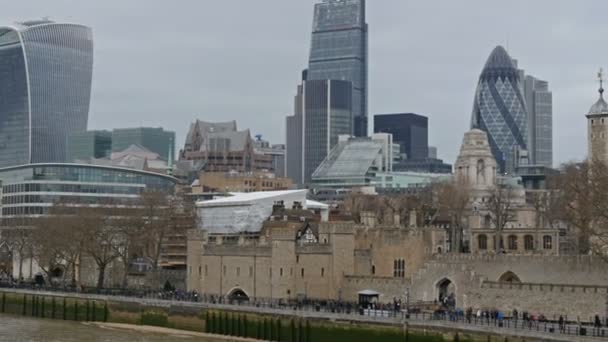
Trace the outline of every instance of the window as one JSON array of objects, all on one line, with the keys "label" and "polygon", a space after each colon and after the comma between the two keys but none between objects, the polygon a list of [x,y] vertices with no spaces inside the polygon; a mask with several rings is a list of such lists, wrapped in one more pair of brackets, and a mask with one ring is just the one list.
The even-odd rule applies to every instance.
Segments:
[{"label": "window", "polygon": [[282,278],[283,274],[283,268],[280,268],[280,275]]},{"label": "window", "polygon": [[204,275],[207,276],[208,274],[208,267],[209,266],[205,265],[204,270]]},{"label": "window", "polygon": [[202,268],[200,265],[198,268],[198,273],[200,277],[202,273]]},{"label": "window", "polygon": [[227,269],[225,265],[223,267],[223,274],[226,275],[226,271]]},{"label": "window", "polygon": [[487,236],[482,234],[478,236],[478,249],[481,250],[487,250]]},{"label": "window", "polygon": [[398,259],[394,260],[394,277],[398,277],[403,278],[405,275],[405,263],[404,259]]},{"label": "window", "polygon": [[375,275],[375,270],[376,272],[375,265],[372,265],[371,267],[371,271],[372,275]]},{"label": "window", "polygon": [[252,277],[253,275],[253,268],[251,265],[249,268],[249,276]]},{"label": "window", "polygon": [[324,277],[324,268],[321,268],[321,277]]},{"label": "window", "polygon": [[524,244],[525,250],[533,250],[534,248],[534,239],[532,235],[526,235],[524,238]]},{"label": "window", "polygon": [[240,276],[240,267],[237,267],[236,270],[236,275],[237,277]]},{"label": "window", "polygon": [[517,236],[513,235],[510,235],[508,238],[508,249],[511,250],[517,250]]},{"label": "window", "polygon": [[301,271],[301,277],[304,277],[304,268],[302,268]]},{"label": "window", "polygon": [[546,249],[552,249],[552,237],[548,235],[545,235],[543,238],[543,248]]}]

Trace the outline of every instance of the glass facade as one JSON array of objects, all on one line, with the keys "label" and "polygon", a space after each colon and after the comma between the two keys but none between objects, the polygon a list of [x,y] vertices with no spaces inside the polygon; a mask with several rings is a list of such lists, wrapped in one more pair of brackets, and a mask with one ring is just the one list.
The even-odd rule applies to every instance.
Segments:
[{"label": "glass facade", "polygon": [[159,154],[162,159],[166,161],[174,161],[175,145],[175,132],[166,131],[161,128],[138,127],[140,128],[134,128],[114,129],[112,132],[112,151],[115,152],[122,151],[132,145],[139,145],[146,148],[151,151]]},{"label": "glass facade", "polygon": [[167,193],[173,192],[177,180],[172,177],[149,172],[121,168],[75,164],[31,164],[20,166],[0,169],[0,179],[2,179],[2,217],[10,217],[26,215],[43,215],[48,213],[48,208],[59,201],[65,201],[73,204],[94,205],[110,199],[114,201],[125,202],[131,201],[145,190],[161,191]]},{"label": "glass facade", "polygon": [[70,134],[68,138],[67,149],[67,158],[68,162],[74,162],[79,160],[83,161],[87,161],[93,158],[102,158],[110,156],[112,144],[112,135],[110,131],[86,131],[84,132],[78,132]]},{"label": "glass facade", "polygon": [[350,135],[352,131],[352,120],[351,103],[352,86],[349,81],[306,81],[304,88],[304,112],[303,121],[304,131],[303,138],[304,156],[303,175],[305,184],[309,182],[312,174],[330,152],[333,147],[337,144],[339,135]]},{"label": "glass facade", "polygon": [[400,144],[400,151],[402,155],[406,155],[408,159],[426,159],[428,155],[428,117],[412,113],[404,113],[400,114],[382,114],[374,116],[374,133],[388,133],[392,134],[394,142]]},{"label": "glass facade", "polygon": [[8,28],[0,28],[0,166],[30,163],[30,133],[29,129],[30,125],[27,78],[25,61],[18,31]]},{"label": "glass facade", "polygon": [[55,162],[62,162],[66,160],[66,144],[68,133],[86,130],[90,100],[93,62],[93,47],[92,32],[90,28],[80,25],[56,23],[45,20],[20,23],[9,27],[0,27],[0,119],[2,123],[0,130],[0,167],[26,163]]},{"label": "glass facade", "polygon": [[471,124],[472,128],[478,128],[487,132],[492,152],[502,172],[512,172],[511,166],[515,165],[514,158],[515,151],[518,149],[527,150],[528,118],[524,97],[522,93],[523,87],[521,83],[520,74],[511,58],[503,47],[497,46],[492,52],[481,73],[475,96]]},{"label": "glass facade", "polygon": [[368,43],[368,30],[366,20],[365,0],[326,0],[315,5],[312,37],[308,70],[306,74],[306,80],[343,80],[352,82],[352,106],[355,136],[367,136],[367,123]]},{"label": "glass facade", "polygon": [[302,85],[298,87],[298,93],[295,97],[295,114],[286,118],[286,167],[287,177],[291,178],[295,184],[302,185],[309,182],[314,171],[337,143],[339,135],[351,135],[353,122],[351,109],[352,103],[352,82],[333,80],[314,80],[312,81],[303,81]]},{"label": "glass facade", "polygon": [[548,82],[534,78],[528,74],[525,78],[524,91],[528,113],[528,126],[529,130],[528,141],[528,148],[531,155],[531,164],[540,165],[548,167],[553,167],[553,162],[552,115],[552,93],[548,87]]}]

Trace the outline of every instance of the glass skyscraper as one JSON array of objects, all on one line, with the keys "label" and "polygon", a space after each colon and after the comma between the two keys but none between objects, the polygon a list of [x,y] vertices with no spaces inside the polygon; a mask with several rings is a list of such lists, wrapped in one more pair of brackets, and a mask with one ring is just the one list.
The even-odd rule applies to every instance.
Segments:
[{"label": "glass skyscraper", "polygon": [[86,131],[90,101],[93,61],[93,44],[92,31],[89,27],[73,24],[56,23],[48,20],[39,20],[20,23],[8,26],[0,26],[0,167],[41,162],[62,162],[66,160],[66,143],[69,132]]},{"label": "glass skyscraper", "polygon": [[480,76],[475,96],[471,124],[472,128],[478,128],[487,132],[492,152],[502,172],[511,172],[512,167],[515,163],[514,159],[518,150],[527,150],[528,126],[528,119],[520,74],[514,62],[502,46],[497,46],[492,52],[487,61]]},{"label": "glass skyscraper", "polygon": [[112,134],[110,131],[100,130],[80,132],[73,133],[68,136],[67,151],[67,162],[88,161],[92,158],[105,158],[110,156],[112,145]]},{"label": "glass skyscraper", "polygon": [[114,129],[112,132],[112,152],[118,152],[123,150],[132,145],[139,145],[146,148],[151,151],[159,154],[162,159],[169,162],[173,162],[175,160],[174,156],[175,150],[175,132],[171,131],[166,131],[162,128],[140,127],[136,128],[130,128]]},{"label": "glass skyscraper", "polygon": [[400,149],[401,155],[405,155],[406,159],[414,159],[419,160],[428,158],[428,117],[412,113],[402,113],[398,114],[378,114],[374,116],[374,133],[388,133],[392,134],[394,142],[400,145]]},{"label": "glass skyscraper", "polygon": [[528,141],[528,147],[530,154],[530,163],[549,167],[553,167],[553,156],[552,149],[553,145],[552,134],[552,93],[549,89],[548,81],[541,80],[529,75],[525,75],[524,92],[528,113],[528,126],[529,130]]},{"label": "glass skyscraper", "polygon": [[295,114],[286,118],[286,174],[297,184],[302,185],[309,182],[313,173],[338,142],[338,135],[351,135],[352,129],[352,82],[336,80],[315,80],[311,81],[304,81],[298,88],[298,92],[295,98]]},{"label": "glass skyscraper", "polygon": [[368,68],[368,30],[366,19],[365,0],[326,0],[315,5],[311,45],[307,80],[343,80],[352,82],[353,89],[352,94],[352,106],[354,121],[354,136],[367,136],[367,124],[368,102],[367,98]]}]

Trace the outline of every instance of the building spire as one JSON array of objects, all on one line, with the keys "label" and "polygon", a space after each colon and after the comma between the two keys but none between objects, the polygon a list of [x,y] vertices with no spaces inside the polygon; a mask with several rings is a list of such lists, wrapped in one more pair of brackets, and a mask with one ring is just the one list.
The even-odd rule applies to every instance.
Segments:
[{"label": "building spire", "polygon": [[601,97],[603,97],[603,91],[604,93],[603,84],[603,68],[600,68],[599,72],[598,73],[598,78],[600,86],[598,92],[599,90],[600,96]]}]

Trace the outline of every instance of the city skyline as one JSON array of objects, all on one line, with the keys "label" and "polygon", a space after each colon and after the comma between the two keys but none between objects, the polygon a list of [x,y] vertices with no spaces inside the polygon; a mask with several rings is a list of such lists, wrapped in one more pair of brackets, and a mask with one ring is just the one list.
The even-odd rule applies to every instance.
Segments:
[{"label": "city skyline", "polygon": [[[284,141],[284,116],[290,113],[292,90],[299,77],[298,72],[306,62],[314,1],[287,4],[276,1],[252,4],[239,4],[239,13],[231,12],[232,5],[214,3],[213,15],[199,12],[194,1],[173,9],[158,2],[133,2],[119,6],[111,3],[88,6],[63,2],[51,5],[43,2],[14,3],[0,18],[5,23],[50,15],[51,19],[81,23],[93,27],[96,39],[95,77],[89,129],[136,126],[161,126],[177,132],[177,144],[184,142],[186,130],[184,123],[199,117],[213,122],[228,116],[274,143]],[[491,6],[480,1],[462,6],[446,3],[441,14],[422,2],[405,5],[397,1],[388,1],[381,4],[368,3],[368,21],[370,25],[370,113],[407,111],[427,113],[432,124],[429,128],[429,143],[439,147],[439,158],[454,161],[461,133],[466,131],[476,80],[489,50],[495,45],[502,44],[521,61],[520,67],[549,82],[554,96],[554,167],[564,161],[584,158],[586,133],[583,117],[596,95],[595,71],[603,64],[605,29],[593,21],[607,4],[570,4],[566,2],[546,2],[531,4],[522,1]],[[161,33],[152,44],[139,39],[161,21],[176,24]],[[128,14],[145,5],[149,7],[148,16],[140,21]],[[160,52],[180,49],[184,55],[178,61]],[[526,25],[514,25],[507,18],[518,14]],[[284,14],[279,18],[267,15],[269,6]],[[237,57],[248,49],[248,61],[239,65]],[[116,13],[125,14],[126,21],[107,20]],[[491,18],[490,13],[502,12],[501,18]],[[138,63],[123,63],[124,60],[138,60]],[[247,38],[240,38],[245,29],[248,33]],[[560,145],[561,138],[570,144]]]}]

